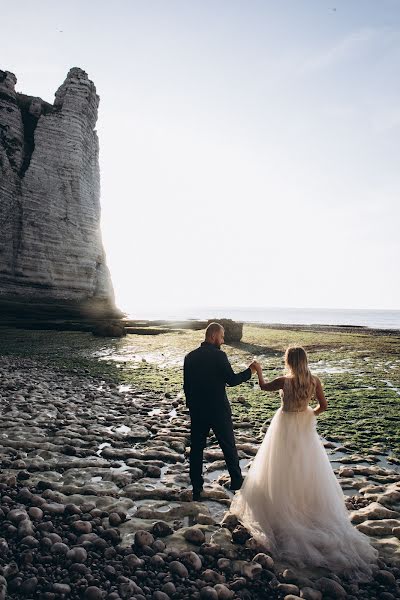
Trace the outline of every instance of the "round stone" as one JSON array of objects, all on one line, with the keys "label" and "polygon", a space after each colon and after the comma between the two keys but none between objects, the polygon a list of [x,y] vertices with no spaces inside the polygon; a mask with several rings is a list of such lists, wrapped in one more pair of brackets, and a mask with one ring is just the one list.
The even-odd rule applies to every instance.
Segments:
[{"label": "round stone", "polygon": [[171,528],[169,524],[164,521],[158,521],[152,525],[152,533],[157,537],[164,537],[172,534],[173,533],[173,529]]},{"label": "round stone", "polygon": [[115,527],[122,523],[122,520],[119,514],[115,512],[111,512],[109,516],[109,522],[112,527]]},{"label": "round stone", "polygon": [[189,576],[188,571],[184,564],[178,561],[172,561],[169,565],[170,572],[180,577],[186,578]]},{"label": "round stone", "polygon": [[149,562],[151,566],[157,570],[163,569],[162,568],[165,563],[164,559],[160,556],[157,554],[151,557]]},{"label": "round stone", "polygon": [[221,547],[219,544],[211,543],[203,543],[200,549],[203,555],[216,556],[221,552]]},{"label": "round stone", "polygon": [[142,566],[143,564],[143,560],[138,558],[139,557],[135,554],[130,554],[126,556],[125,556],[123,560],[123,564],[127,567],[132,570],[134,570]]},{"label": "round stone", "polygon": [[162,591],[167,594],[170,595],[174,594],[176,592],[176,588],[173,582],[166,582],[162,587]]},{"label": "round stone", "polygon": [[10,510],[7,514],[7,520],[11,521],[14,524],[21,522],[21,521],[29,518],[27,513],[25,510],[21,509],[12,509],[14,510]]},{"label": "round stone", "polygon": [[92,526],[90,522],[86,521],[78,520],[73,523],[72,526],[75,531],[82,534],[87,534],[92,532]]},{"label": "round stone", "polygon": [[23,545],[27,546],[31,548],[37,547],[39,544],[38,540],[33,536],[32,535],[28,535],[21,540],[21,545]]},{"label": "round stone", "polygon": [[135,532],[134,541],[135,545],[140,546],[138,547],[149,546],[153,545],[154,539],[153,535],[149,532],[145,530],[139,530]]},{"label": "round stone", "polygon": [[86,590],[84,596],[85,600],[102,600],[104,596],[104,592],[99,588],[96,586],[89,586]]},{"label": "round stone", "polygon": [[205,535],[203,531],[199,528],[197,527],[192,527],[187,529],[184,533],[184,538],[189,542],[196,545],[200,545],[204,543],[205,541]]},{"label": "round stone", "polygon": [[215,591],[217,592],[218,598],[220,600],[229,600],[234,596],[234,592],[227,587],[226,585],[219,583],[214,586]]},{"label": "round stone", "polygon": [[185,552],[181,553],[180,557],[183,563],[189,568],[193,569],[197,571],[201,570],[202,566],[202,562],[200,557],[199,556],[199,555],[192,551],[187,551],[189,552]]},{"label": "round stone", "polygon": [[71,588],[68,584],[62,583],[54,583],[53,586],[53,592],[57,594],[63,595],[67,595],[71,593]]},{"label": "round stone", "polygon": [[225,581],[225,577],[212,569],[207,569],[203,572],[202,577],[202,579],[208,583],[215,584],[219,583],[223,583]]},{"label": "round stone", "polygon": [[76,563],[84,563],[87,559],[87,551],[82,547],[74,547],[67,552],[67,558],[73,562]]},{"label": "round stone", "polygon": [[203,600],[218,600],[218,594],[216,590],[212,587],[210,586],[206,586],[201,589],[200,594],[200,598]]},{"label": "round stone", "polygon": [[155,591],[153,594],[153,600],[170,600],[170,596],[164,592],[162,591]]},{"label": "round stone", "polygon": [[65,544],[61,542],[57,542],[53,544],[51,548],[51,552],[54,554],[65,555],[69,552],[69,547]]},{"label": "round stone", "polygon": [[43,511],[38,507],[33,507],[30,507],[28,513],[31,518],[38,521],[42,519],[43,517]]},{"label": "round stone", "polygon": [[38,579],[35,577],[31,577],[21,583],[20,590],[23,594],[30,595],[36,590],[38,583]]},{"label": "round stone", "polygon": [[264,568],[268,570],[269,570],[273,569],[274,563],[272,557],[264,553],[259,553],[254,557],[253,561],[259,563]]},{"label": "round stone", "polygon": [[225,558],[219,558],[217,562],[218,569],[222,571],[227,571],[231,569],[231,562],[229,559]]},{"label": "round stone", "polygon": [[157,552],[162,552],[165,550],[166,546],[162,540],[158,539],[156,539],[152,545],[151,548]]},{"label": "round stone", "polygon": [[385,570],[378,570],[375,576],[376,580],[385,585],[394,586],[396,585],[396,579],[394,575],[389,571]]}]

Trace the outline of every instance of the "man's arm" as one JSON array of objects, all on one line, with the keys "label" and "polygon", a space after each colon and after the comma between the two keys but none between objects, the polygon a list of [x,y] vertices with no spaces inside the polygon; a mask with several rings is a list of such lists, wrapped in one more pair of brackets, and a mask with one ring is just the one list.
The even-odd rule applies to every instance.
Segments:
[{"label": "man's arm", "polygon": [[220,353],[221,357],[221,367],[223,374],[225,382],[231,387],[236,386],[250,379],[252,374],[252,371],[250,367],[239,373],[235,374],[225,352],[221,351]]}]

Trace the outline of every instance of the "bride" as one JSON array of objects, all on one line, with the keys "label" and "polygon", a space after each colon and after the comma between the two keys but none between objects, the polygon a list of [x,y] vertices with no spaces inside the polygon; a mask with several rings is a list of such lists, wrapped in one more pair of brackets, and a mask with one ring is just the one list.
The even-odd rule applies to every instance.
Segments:
[{"label": "bride", "polygon": [[[343,493],[333,471],[326,452],[316,430],[316,416],[328,408],[320,380],[310,372],[305,351],[302,347],[290,347],[285,354],[285,363],[288,374],[268,382],[264,380],[260,364],[256,363],[260,388],[265,391],[281,391],[281,406],[275,414],[241,489],[234,497],[230,510],[261,544],[265,546],[278,558],[299,567],[325,567],[334,572],[350,575],[361,581],[371,578],[372,564],[376,562],[377,552],[371,545],[368,538],[352,526],[344,501]],[[313,410],[308,404],[314,397],[319,403]]]}]

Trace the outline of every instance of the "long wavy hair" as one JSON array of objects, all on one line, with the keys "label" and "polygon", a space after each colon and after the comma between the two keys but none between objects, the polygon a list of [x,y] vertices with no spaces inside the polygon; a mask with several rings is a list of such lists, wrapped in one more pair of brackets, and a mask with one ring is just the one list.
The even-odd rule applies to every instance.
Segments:
[{"label": "long wavy hair", "polygon": [[309,369],[307,355],[303,347],[294,346],[292,347],[288,347],[285,353],[285,365],[287,372],[293,379],[293,393],[296,403],[300,405],[304,401],[309,399],[315,395],[315,391],[316,385],[315,380]]}]

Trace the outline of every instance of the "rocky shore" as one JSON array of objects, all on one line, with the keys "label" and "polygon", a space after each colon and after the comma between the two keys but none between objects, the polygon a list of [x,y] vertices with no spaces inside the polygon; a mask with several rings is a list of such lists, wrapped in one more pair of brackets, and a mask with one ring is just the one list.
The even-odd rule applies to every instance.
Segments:
[{"label": "rocky shore", "polygon": [[[333,440],[325,441],[327,451],[343,458],[336,474],[345,492],[354,525],[369,535],[381,555],[372,583],[360,585],[322,570],[300,571],[273,560],[228,513],[231,498],[221,453],[212,437],[206,453],[205,501],[192,503],[188,474],[189,421],[182,395],[152,393],[103,381],[97,377],[63,370],[26,358],[5,356],[0,358],[0,598],[41,598],[45,599],[76,598],[115,600],[127,598],[163,600],[183,598],[215,599],[304,598],[312,600],[336,598],[389,600],[400,597],[400,475],[396,464],[383,464],[378,451],[366,457],[354,454],[351,449]],[[242,467],[245,471],[256,452],[263,432],[255,432],[251,422],[242,419],[235,424]]]}]

